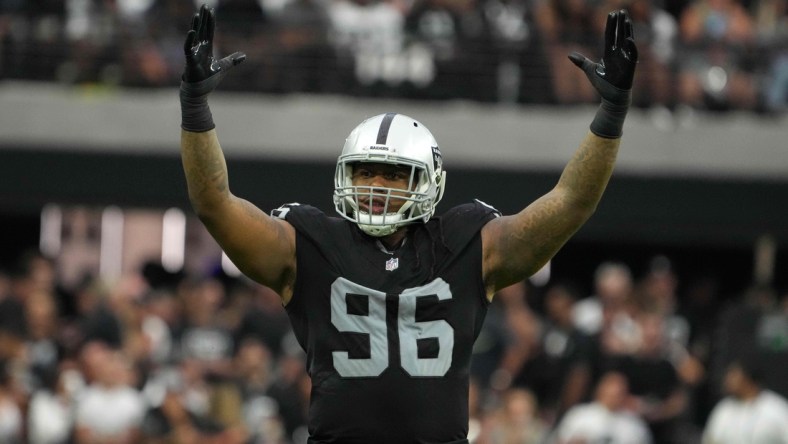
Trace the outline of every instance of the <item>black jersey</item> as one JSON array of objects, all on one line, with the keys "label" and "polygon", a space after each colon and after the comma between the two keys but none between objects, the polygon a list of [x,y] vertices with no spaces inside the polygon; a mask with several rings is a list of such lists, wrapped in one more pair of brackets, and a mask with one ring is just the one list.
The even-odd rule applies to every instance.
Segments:
[{"label": "black jersey", "polygon": [[465,443],[468,430],[468,386],[472,345],[480,330],[488,305],[482,280],[481,227],[499,214],[493,208],[477,201],[456,207],[424,224],[413,225],[403,245],[393,252],[387,251],[378,240],[361,232],[355,224],[341,218],[328,216],[314,207],[291,204],[274,211],[274,215],[286,219],[296,229],[297,273],[293,296],[286,308],[298,341],[307,353],[307,368],[312,380],[309,420],[310,443],[406,444],[411,443]]}]

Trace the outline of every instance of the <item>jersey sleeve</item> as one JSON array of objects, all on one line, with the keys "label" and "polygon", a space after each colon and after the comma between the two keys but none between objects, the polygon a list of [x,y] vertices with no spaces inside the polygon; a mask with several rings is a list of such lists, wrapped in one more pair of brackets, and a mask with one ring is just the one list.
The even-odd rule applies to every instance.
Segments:
[{"label": "jersey sleeve", "polygon": [[289,203],[281,206],[271,211],[271,216],[285,220],[292,225],[300,237],[315,245],[322,254],[333,257],[340,253],[342,245],[347,243],[350,236],[347,224],[342,220],[336,217],[330,217],[319,209],[310,205],[304,205],[297,203]]},{"label": "jersey sleeve", "polygon": [[287,203],[271,211],[271,216],[284,220],[291,224],[300,235],[304,236],[312,241],[323,241],[323,239],[317,237],[317,233],[324,233],[329,223],[328,218],[321,210],[309,205],[304,205],[297,203]]},{"label": "jersey sleeve", "polygon": [[479,233],[483,226],[491,220],[501,216],[500,212],[492,206],[478,200],[472,202],[454,207],[449,210],[439,218],[440,229],[447,247],[453,251],[458,251],[462,249]]},{"label": "jersey sleeve", "polygon": [[317,230],[324,229],[330,222],[330,218],[324,212],[317,208],[310,205],[304,205],[297,203],[287,203],[271,211],[271,216],[285,220],[295,227],[298,232],[307,233]]}]

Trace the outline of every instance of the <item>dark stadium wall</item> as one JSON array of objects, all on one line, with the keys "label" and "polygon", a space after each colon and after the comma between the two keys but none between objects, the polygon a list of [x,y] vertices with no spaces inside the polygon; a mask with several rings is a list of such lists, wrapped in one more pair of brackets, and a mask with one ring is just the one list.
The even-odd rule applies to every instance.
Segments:
[{"label": "dark stadium wall", "polygon": [[[669,253],[686,258],[694,268],[722,269],[739,286],[746,284],[751,273],[752,247],[760,235],[771,234],[780,246],[788,243],[788,209],[783,203],[788,202],[788,181],[728,180],[662,176],[650,177],[615,174],[596,213],[555,260],[558,270],[583,270],[587,274],[600,261],[618,257],[636,265],[654,254]],[[36,223],[42,206],[48,203],[162,208],[173,207],[189,208],[186,185],[178,156],[145,154],[110,154],[75,150],[17,149],[0,147],[0,221],[4,228],[1,240],[9,257],[26,243],[21,233],[27,233],[27,243],[37,243],[37,228],[29,226]],[[329,212],[333,211],[331,200],[334,166],[330,163],[302,163],[291,161],[265,161],[233,157],[228,160],[232,190],[267,211],[287,202],[309,203]],[[450,167],[446,194],[439,210],[477,197],[506,213],[515,212],[550,189],[558,180],[559,171],[499,171]]]},{"label": "dark stadium wall", "polygon": [[[577,239],[605,242],[666,242],[679,244],[749,246],[761,235],[769,233],[780,243],[788,242],[788,181],[717,179],[661,176],[657,177],[633,176],[615,173],[596,213],[577,235]],[[186,184],[178,157],[147,154],[110,154],[95,152],[37,150],[28,148],[21,150],[0,147],[0,210],[6,213],[37,212],[45,203],[60,203],[154,207],[188,207]],[[331,200],[334,165],[329,163],[304,163],[292,161],[266,161],[233,157],[228,159],[232,191],[268,211],[287,201],[309,203],[327,211],[333,211]],[[449,167],[447,192],[439,208],[446,208],[476,197],[507,213],[518,211],[526,204],[548,191],[557,181],[559,171],[500,171]]]}]

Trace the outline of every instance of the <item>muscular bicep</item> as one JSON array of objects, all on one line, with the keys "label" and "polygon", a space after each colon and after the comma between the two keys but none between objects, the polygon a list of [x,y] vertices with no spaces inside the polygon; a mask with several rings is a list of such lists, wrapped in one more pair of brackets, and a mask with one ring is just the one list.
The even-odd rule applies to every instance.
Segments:
[{"label": "muscular bicep", "polygon": [[182,162],[187,181],[190,201],[195,211],[211,234],[237,267],[252,279],[277,291],[285,303],[289,300],[292,284],[295,274],[295,230],[286,222],[270,217],[251,203],[235,196],[230,191],[226,163],[215,130],[197,133],[181,130],[181,146]]},{"label": "muscular bicep", "polygon": [[483,252],[483,273],[489,297],[497,290],[526,278],[536,272],[554,255],[594,212],[611,175],[621,139],[610,139],[599,137],[589,131],[564,169],[557,185],[549,192],[515,215],[498,218],[487,224],[482,230]]},{"label": "muscular bicep", "polygon": [[557,187],[541,197],[517,214],[498,218],[491,221],[482,229],[483,255],[483,274],[489,297],[498,290],[527,278],[540,269],[566,242],[577,230],[591,213],[581,210],[565,191],[561,187]]},{"label": "muscular bicep", "polygon": [[231,195],[222,205],[222,208],[209,214],[200,214],[200,219],[228,256],[243,273],[252,279],[275,290],[286,304],[289,300],[295,275],[295,230],[290,224],[283,220],[271,217],[250,202],[235,196]]}]

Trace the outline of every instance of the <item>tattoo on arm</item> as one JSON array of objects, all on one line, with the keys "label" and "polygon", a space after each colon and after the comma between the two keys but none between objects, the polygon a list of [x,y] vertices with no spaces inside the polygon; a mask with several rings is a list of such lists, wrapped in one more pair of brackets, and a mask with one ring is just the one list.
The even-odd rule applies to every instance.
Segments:
[{"label": "tattoo on arm", "polygon": [[182,144],[182,155],[184,168],[189,185],[190,193],[197,197],[212,192],[223,194],[228,191],[228,180],[226,163],[217,139],[214,134],[202,133],[184,133]]},{"label": "tattoo on arm", "polygon": [[607,139],[588,135],[583,141],[573,157],[566,166],[557,186],[566,188],[571,198],[575,199],[577,203],[590,205],[594,207],[598,203],[612,173],[621,139]]},{"label": "tattoo on arm", "polygon": [[501,218],[499,225],[493,234],[497,251],[493,267],[498,288],[521,280],[536,272],[556,253],[593,213],[600,199],[612,172],[619,141],[588,135],[565,168],[556,187],[535,201],[517,215]]}]

